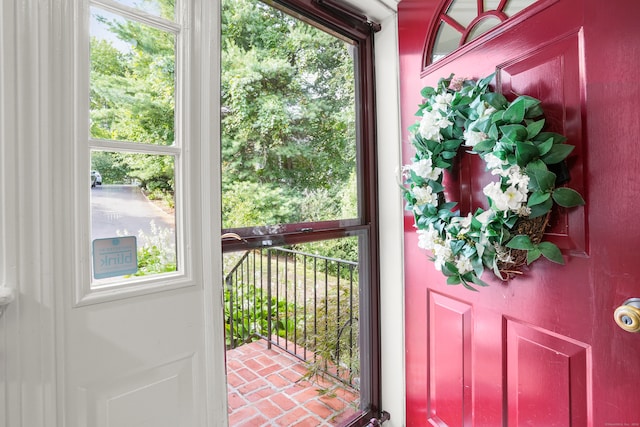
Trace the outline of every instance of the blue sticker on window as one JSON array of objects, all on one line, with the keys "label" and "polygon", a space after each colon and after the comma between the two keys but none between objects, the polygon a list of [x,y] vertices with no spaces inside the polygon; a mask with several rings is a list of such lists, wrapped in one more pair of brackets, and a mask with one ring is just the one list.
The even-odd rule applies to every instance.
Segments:
[{"label": "blue sticker on window", "polygon": [[135,236],[124,236],[126,237],[95,239],[93,242],[93,270],[95,279],[100,279],[135,274],[137,271],[137,241]]}]

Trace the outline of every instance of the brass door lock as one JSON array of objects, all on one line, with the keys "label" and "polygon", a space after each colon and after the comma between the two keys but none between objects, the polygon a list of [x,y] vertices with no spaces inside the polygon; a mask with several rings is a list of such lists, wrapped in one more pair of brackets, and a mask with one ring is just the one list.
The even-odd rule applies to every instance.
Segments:
[{"label": "brass door lock", "polygon": [[619,327],[628,332],[632,332],[636,333],[640,332],[640,298],[631,298],[624,302],[624,304],[617,308],[614,313],[615,320]]}]

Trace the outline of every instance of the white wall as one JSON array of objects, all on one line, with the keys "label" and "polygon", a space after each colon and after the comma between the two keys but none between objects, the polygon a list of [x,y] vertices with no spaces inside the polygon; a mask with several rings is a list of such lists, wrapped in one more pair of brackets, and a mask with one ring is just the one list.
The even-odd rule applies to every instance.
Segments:
[{"label": "white wall", "polygon": [[404,316],[403,245],[403,205],[398,176],[401,165],[401,148],[399,114],[399,65],[397,39],[398,33],[396,15],[394,14],[381,21],[382,29],[375,37],[377,120],[380,241],[381,281],[382,405],[382,409],[391,414],[391,420],[384,426],[397,427],[405,425]]}]

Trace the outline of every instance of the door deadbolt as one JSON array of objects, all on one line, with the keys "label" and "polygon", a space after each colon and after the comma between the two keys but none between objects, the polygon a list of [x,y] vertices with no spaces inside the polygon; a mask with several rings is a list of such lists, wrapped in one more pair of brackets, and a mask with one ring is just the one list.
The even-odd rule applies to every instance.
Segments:
[{"label": "door deadbolt", "polygon": [[614,315],[615,320],[619,327],[628,332],[632,332],[636,333],[640,332],[640,298],[631,298],[626,301],[619,307],[615,310]]}]

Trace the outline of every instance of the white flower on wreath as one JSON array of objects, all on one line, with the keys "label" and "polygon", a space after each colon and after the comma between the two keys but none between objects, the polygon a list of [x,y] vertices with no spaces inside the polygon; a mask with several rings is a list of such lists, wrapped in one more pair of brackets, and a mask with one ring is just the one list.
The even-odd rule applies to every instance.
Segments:
[{"label": "white flower on wreath", "polygon": [[457,259],[456,257],[455,265],[459,272],[459,274],[463,275],[471,271],[473,271],[473,266],[470,260],[470,258],[464,257],[458,257]]},{"label": "white flower on wreath", "polygon": [[436,242],[441,241],[439,233],[434,229],[431,224],[427,230],[421,229],[417,231],[418,235],[418,247],[427,250],[433,250],[435,246]]},{"label": "white flower on wreath", "polygon": [[530,179],[528,175],[524,174],[519,166],[516,165],[509,168],[506,175],[508,184],[516,186],[521,189],[527,189],[529,184]]},{"label": "white flower on wreath", "polygon": [[434,168],[432,164],[432,160],[429,158],[425,158],[413,163],[413,164],[406,166],[407,168],[411,170],[417,175],[425,179],[433,180],[437,180],[443,172],[443,168]]},{"label": "white flower on wreath", "polygon": [[484,187],[483,192],[486,196],[492,200],[495,208],[498,211],[511,211],[518,212],[519,210],[527,200],[527,192],[526,188],[523,190],[515,186],[511,185],[503,192],[499,182],[493,182]]},{"label": "white flower on wreath", "polygon": [[473,147],[484,140],[488,139],[488,135],[483,132],[473,131],[468,129],[464,131],[463,136],[466,146]]},{"label": "white flower on wreath", "polygon": [[448,93],[439,94],[435,96],[432,106],[434,110],[439,110],[444,112],[448,111],[450,107],[453,100],[454,94],[446,92]]},{"label": "white flower on wreath", "polygon": [[436,205],[438,200],[438,194],[433,192],[432,187],[426,186],[428,187],[414,187],[412,190],[413,194],[416,199],[416,205],[423,205],[425,204]]},{"label": "white flower on wreath", "polygon": [[471,222],[473,218],[473,214],[469,213],[466,217],[455,217],[451,218],[451,225],[457,225],[459,228],[458,236],[463,236],[469,232],[471,226]]},{"label": "white flower on wreath", "polygon": [[484,229],[495,217],[495,213],[493,210],[489,209],[479,214],[475,217],[477,221],[478,221],[482,224],[483,228]]},{"label": "white flower on wreath", "polygon": [[503,165],[507,165],[510,164],[506,161],[504,161],[499,158],[492,153],[488,153],[483,156],[483,157],[486,163],[486,166],[487,170],[491,170],[493,174],[493,170],[499,169],[501,170]]},{"label": "white flower on wreath", "polygon": [[443,115],[440,110],[434,108],[434,111],[423,111],[423,116],[420,122],[419,132],[422,137],[426,139],[440,142],[443,139],[439,131],[453,124],[448,118]]},{"label": "white flower on wreath", "polygon": [[453,253],[450,247],[448,239],[441,244],[436,242],[433,249],[434,257],[434,261],[435,267],[438,271],[442,271],[442,268],[447,261],[452,261]]},{"label": "white flower on wreath", "polygon": [[482,102],[478,107],[476,111],[478,112],[481,118],[489,116],[498,110],[496,110],[496,109],[485,102]]}]

